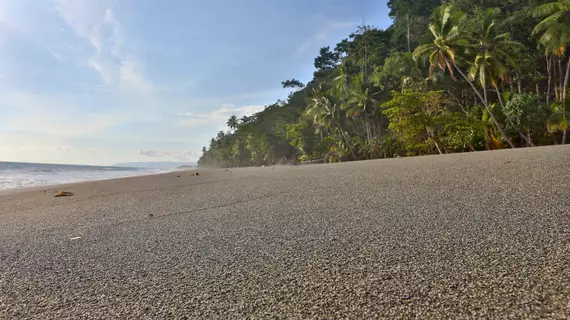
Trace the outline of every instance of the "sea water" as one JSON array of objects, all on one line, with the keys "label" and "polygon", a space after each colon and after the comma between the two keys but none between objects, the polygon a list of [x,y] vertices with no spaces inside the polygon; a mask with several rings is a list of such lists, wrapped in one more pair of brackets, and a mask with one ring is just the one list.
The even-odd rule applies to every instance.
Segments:
[{"label": "sea water", "polygon": [[65,165],[57,164],[44,164],[28,163],[6,162],[0,162],[0,190],[30,187],[68,183],[110,179],[151,174],[166,172],[172,170],[131,168],[106,166]]}]

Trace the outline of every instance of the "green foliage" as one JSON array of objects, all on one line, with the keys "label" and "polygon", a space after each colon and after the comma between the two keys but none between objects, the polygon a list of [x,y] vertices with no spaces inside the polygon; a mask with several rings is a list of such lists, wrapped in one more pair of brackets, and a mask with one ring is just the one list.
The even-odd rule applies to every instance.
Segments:
[{"label": "green foliage", "polygon": [[557,101],[551,105],[551,114],[548,119],[548,128],[550,132],[559,132],[567,131],[570,127],[570,101],[560,102],[562,101]]},{"label": "green foliage", "polygon": [[377,67],[371,78],[372,83],[381,88],[383,92],[400,91],[404,89],[411,89],[415,86],[413,84],[421,81],[423,74],[416,61],[414,61],[411,53],[393,52],[387,57],[383,66]]},{"label": "green foliage", "polygon": [[495,88],[499,86],[499,82],[507,79],[509,67],[515,67],[515,63],[512,56],[512,52],[523,47],[518,42],[510,41],[510,33],[501,33],[501,27],[500,22],[502,18],[501,11],[497,8],[488,8],[477,12],[472,34],[469,37],[472,44],[467,47],[467,55],[474,55],[468,71],[468,76],[470,80],[478,79],[479,84],[483,87],[489,85]]},{"label": "green foliage", "polygon": [[393,25],[384,30],[363,24],[336,45],[321,48],[314,60],[315,72],[306,84],[296,79],[282,81],[282,87],[292,89],[285,101],[280,100],[255,114],[227,119],[228,132],[219,132],[204,149],[198,164],[214,166],[252,166],[309,161],[333,162],[455,152],[530,146],[566,142],[566,134],[570,126],[570,101],[564,102],[569,84],[570,62],[567,50],[570,43],[570,1],[560,0],[545,4],[543,0],[483,0],[474,2],[469,0],[388,0]]},{"label": "green foliage", "polygon": [[298,149],[302,156],[312,155],[313,146],[315,142],[316,138],[312,129],[307,122],[303,121],[293,124],[285,124],[286,132],[286,138],[289,143],[294,147]]},{"label": "green foliage", "polygon": [[548,110],[544,104],[535,94],[526,93],[524,94],[517,94],[513,96],[513,98],[506,102],[505,106],[503,109],[503,113],[507,119],[506,126],[509,130],[527,132],[528,130],[539,131],[543,131],[544,126],[547,121],[549,114]]},{"label": "green foliage", "polygon": [[338,63],[340,59],[340,52],[337,51],[333,52],[329,49],[331,48],[327,46],[320,49],[320,54],[314,61],[314,65],[317,70],[322,69],[333,69]]},{"label": "green foliage", "polygon": [[231,129],[233,129],[235,130],[239,124],[239,123],[236,116],[234,115],[232,116],[231,116],[227,122],[227,126]]},{"label": "green foliage", "polygon": [[539,41],[546,49],[556,55],[561,56],[565,54],[568,44],[570,41],[570,1],[564,0],[561,0],[549,3],[538,6],[533,12],[534,17],[543,18],[535,27],[532,32],[532,35],[536,36],[540,36]]},{"label": "green foliage", "polygon": [[306,86],[304,84],[298,80],[294,79],[292,79],[290,80],[282,81],[281,83],[283,88],[290,88],[297,89],[301,89]]},{"label": "green foliage", "polygon": [[465,151],[473,148],[473,143],[477,135],[481,134],[482,127],[476,123],[474,123],[458,112],[454,112],[454,103],[441,91],[430,91],[425,93],[412,92],[402,93],[394,92],[392,99],[384,104],[384,113],[390,121],[389,128],[397,139],[401,140],[408,155],[421,155],[435,152],[446,153],[451,150],[456,151]]}]

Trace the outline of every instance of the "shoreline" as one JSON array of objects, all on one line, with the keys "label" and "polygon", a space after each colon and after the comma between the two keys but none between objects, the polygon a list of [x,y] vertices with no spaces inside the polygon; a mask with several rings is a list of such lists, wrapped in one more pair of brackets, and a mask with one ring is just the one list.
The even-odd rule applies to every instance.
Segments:
[{"label": "shoreline", "polygon": [[419,156],[373,159],[331,163],[310,163],[294,165],[280,165],[254,166],[225,168],[208,166],[179,169],[172,169],[166,172],[156,173],[152,173],[123,177],[112,178],[106,179],[90,180],[35,186],[19,188],[5,189],[0,190],[0,196],[22,193],[32,192],[40,190],[50,190],[54,191],[58,188],[65,189],[92,183],[97,184],[103,182],[117,182],[146,177],[158,177],[163,176],[168,177],[172,174],[183,172],[188,172],[200,170],[206,172],[214,172],[219,171],[221,172],[237,170],[265,170],[273,168],[288,168],[309,167],[335,165],[353,163],[363,163],[381,161],[403,161],[417,159],[425,159],[444,156],[451,157],[456,157],[469,156],[481,154],[495,154],[517,150],[521,151],[526,150],[535,150],[557,148],[570,148],[570,145],[566,146],[540,146],[525,148],[475,151],[458,153],[423,155]]},{"label": "shoreline", "polygon": [[34,191],[40,189],[51,189],[62,186],[63,187],[72,186],[76,184],[92,183],[104,181],[118,180],[125,179],[141,177],[160,175],[172,173],[177,172],[192,171],[197,169],[165,169],[164,172],[142,173],[144,174],[135,175],[120,177],[115,177],[103,179],[88,180],[84,180],[71,182],[65,182],[50,184],[21,187],[5,189],[0,189],[0,195],[11,194],[15,193],[22,192]]}]

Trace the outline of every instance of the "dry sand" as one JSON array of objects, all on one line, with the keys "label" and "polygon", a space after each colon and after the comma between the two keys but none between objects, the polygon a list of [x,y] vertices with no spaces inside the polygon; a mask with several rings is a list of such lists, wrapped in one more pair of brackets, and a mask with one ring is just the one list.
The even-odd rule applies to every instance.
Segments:
[{"label": "dry sand", "polygon": [[[534,318],[565,319],[570,318],[570,147],[564,146],[335,164],[291,167],[198,170],[199,176],[186,172],[5,192],[0,197],[0,319],[160,319],[171,318],[210,319],[269,318],[273,319],[394,318],[445,319],[511,319]],[[55,189],[75,192],[73,197],[53,198]]]}]

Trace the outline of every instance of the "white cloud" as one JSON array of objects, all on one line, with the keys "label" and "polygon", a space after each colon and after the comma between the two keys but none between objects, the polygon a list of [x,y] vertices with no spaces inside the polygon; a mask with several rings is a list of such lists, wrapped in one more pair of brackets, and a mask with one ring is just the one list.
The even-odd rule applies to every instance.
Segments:
[{"label": "white cloud", "polygon": [[103,165],[107,165],[117,162],[125,162],[133,160],[137,155],[137,150],[133,150],[128,148],[122,148],[117,150],[111,149],[104,150],[95,146],[89,147],[84,144],[79,144],[75,141],[67,137],[54,136],[50,135],[33,133],[4,133],[0,132],[0,158],[4,161],[16,161],[48,163],[66,163]]},{"label": "white cloud", "polygon": [[153,87],[148,81],[144,78],[142,70],[142,65],[136,61],[132,60],[124,59],[121,64],[119,71],[119,76],[122,83],[126,85],[131,89],[135,90],[139,92],[147,93],[151,91]]},{"label": "white cloud", "polygon": [[24,132],[33,132],[64,137],[74,137],[83,136],[101,131],[111,126],[118,124],[125,120],[120,114],[100,113],[87,113],[79,108],[74,102],[73,97],[62,95],[50,97],[28,93],[9,91],[5,91],[0,93],[2,97],[1,106],[9,109],[15,111],[15,115],[11,116],[5,116],[7,127],[13,131]]},{"label": "white cloud", "polygon": [[55,153],[60,153],[69,151],[72,149],[69,145],[67,140],[59,137],[21,133],[0,133],[0,155],[4,159],[10,159],[10,156],[16,152],[21,153],[40,153],[44,152]]},{"label": "white cloud", "polygon": [[237,107],[231,104],[224,104],[219,109],[209,113],[186,113],[182,114],[183,118],[178,124],[182,126],[197,126],[220,125],[225,126],[226,121],[233,115],[237,116],[239,118],[245,115],[249,116],[263,110],[265,106],[260,106],[258,105]]},{"label": "white cloud", "polygon": [[112,2],[104,0],[97,1],[53,0],[56,9],[61,17],[75,32],[79,36],[87,40],[94,49],[93,55],[85,62],[99,74],[103,84],[116,87],[135,91],[139,93],[150,93],[153,87],[152,83],[144,77],[143,65],[125,46],[122,27],[113,10]]}]

